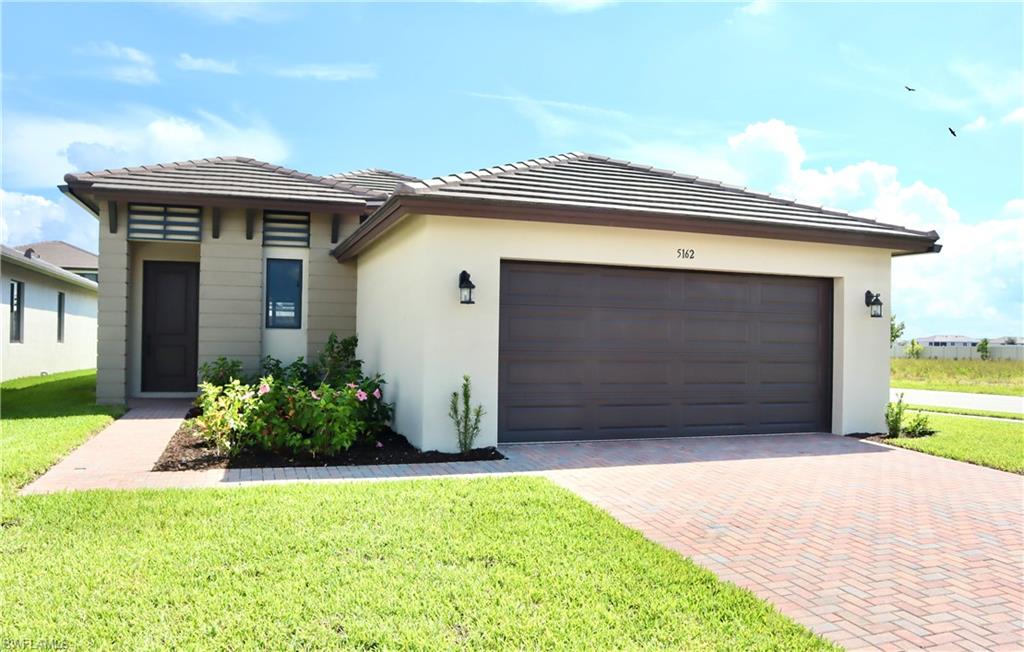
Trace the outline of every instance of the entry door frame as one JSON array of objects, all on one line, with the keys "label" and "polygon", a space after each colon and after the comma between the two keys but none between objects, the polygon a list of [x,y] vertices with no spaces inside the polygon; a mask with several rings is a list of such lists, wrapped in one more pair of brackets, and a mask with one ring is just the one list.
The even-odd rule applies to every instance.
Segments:
[{"label": "entry door frame", "polygon": [[[143,260],[141,328],[140,389],[143,393],[166,392],[195,392],[197,388],[198,362],[199,266],[199,262],[185,261]],[[168,381],[155,376],[153,356],[157,345],[153,331],[159,316],[159,309],[166,308],[154,279],[159,272],[174,270],[185,272],[187,279],[185,305],[180,308],[185,311],[185,323],[191,332],[186,334],[186,341],[181,344],[185,351],[185,368],[180,379]]]}]

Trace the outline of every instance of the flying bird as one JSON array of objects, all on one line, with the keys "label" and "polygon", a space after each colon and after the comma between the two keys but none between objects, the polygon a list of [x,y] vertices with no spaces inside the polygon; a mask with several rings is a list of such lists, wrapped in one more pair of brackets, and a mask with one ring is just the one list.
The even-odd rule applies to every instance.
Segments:
[{"label": "flying bird", "polygon": [[905,89],[910,92],[914,92],[917,90],[914,88],[912,88],[908,86],[905,86]]},{"label": "flying bird", "polygon": [[957,137],[957,133],[951,127],[947,127],[952,136]]}]

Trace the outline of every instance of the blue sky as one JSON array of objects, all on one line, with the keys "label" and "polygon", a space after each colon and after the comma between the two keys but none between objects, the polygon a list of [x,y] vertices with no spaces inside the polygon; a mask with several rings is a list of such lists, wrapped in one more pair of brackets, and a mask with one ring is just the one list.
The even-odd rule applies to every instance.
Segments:
[{"label": "blue sky", "polygon": [[671,168],[916,227],[936,228],[943,237],[943,254],[895,260],[892,305],[913,336],[947,331],[983,335],[1022,334],[1022,250],[1024,246],[1024,84],[1021,4],[713,4],[644,4],[557,0],[531,4],[110,4],[4,4],[2,16],[4,242],[58,237],[95,248],[95,222],[54,190],[68,171],[228,154],[248,155],[321,175],[366,166],[430,176],[570,150],[588,151]]}]

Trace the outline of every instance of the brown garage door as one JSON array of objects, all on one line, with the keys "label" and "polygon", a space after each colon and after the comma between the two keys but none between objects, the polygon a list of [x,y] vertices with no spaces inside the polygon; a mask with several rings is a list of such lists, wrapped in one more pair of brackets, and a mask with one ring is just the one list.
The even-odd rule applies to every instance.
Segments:
[{"label": "brown garage door", "polygon": [[503,261],[501,274],[499,404],[499,440],[505,442],[825,431],[830,430],[832,287],[831,279],[676,271]]}]

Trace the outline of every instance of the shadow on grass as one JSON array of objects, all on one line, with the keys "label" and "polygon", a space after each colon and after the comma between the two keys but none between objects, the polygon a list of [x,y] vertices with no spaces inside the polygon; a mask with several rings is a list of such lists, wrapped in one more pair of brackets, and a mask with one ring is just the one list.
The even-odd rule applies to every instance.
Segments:
[{"label": "shadow on grass", "polygon": [[54,377],[44,377],[29,379],[21,379],[3,384],[0,388],[0,417],[5,420],[91,415],[108,415],[116,417],[124,413],[124,408],[120,406],[95,405],[95,372],[75,372],[71,374],[61,374]]}]

